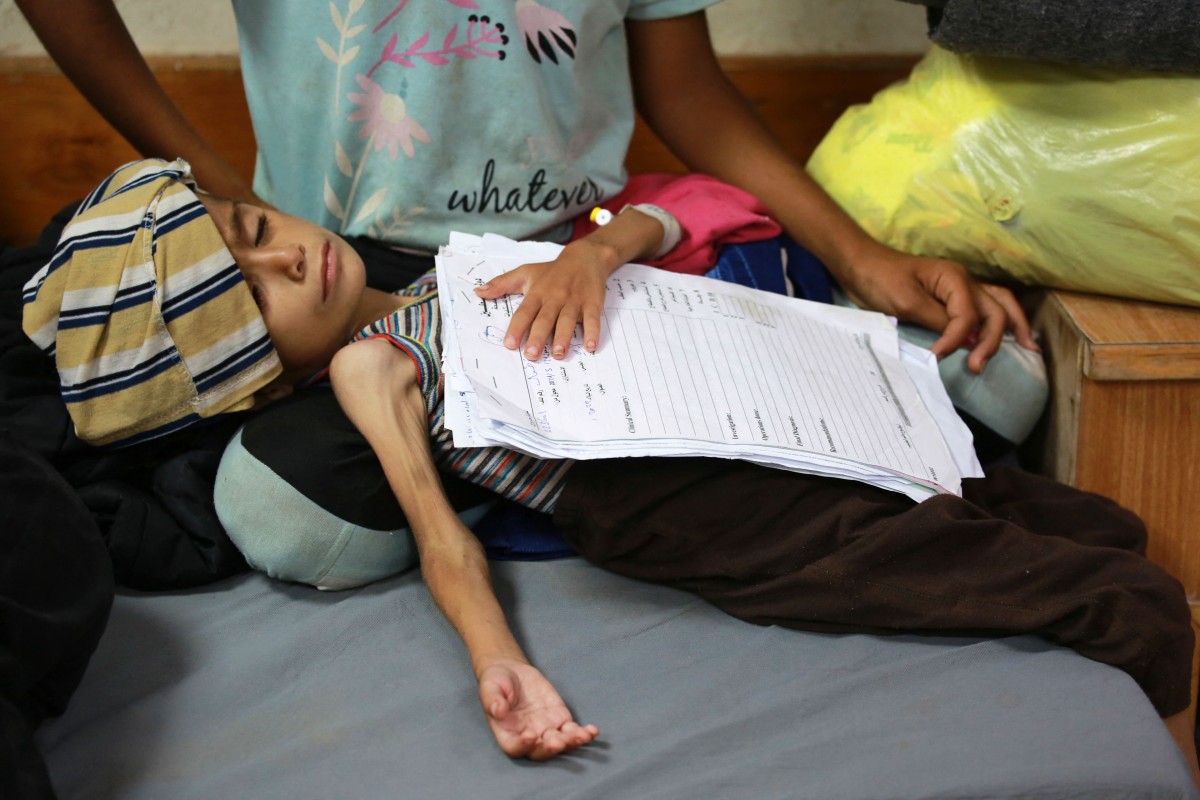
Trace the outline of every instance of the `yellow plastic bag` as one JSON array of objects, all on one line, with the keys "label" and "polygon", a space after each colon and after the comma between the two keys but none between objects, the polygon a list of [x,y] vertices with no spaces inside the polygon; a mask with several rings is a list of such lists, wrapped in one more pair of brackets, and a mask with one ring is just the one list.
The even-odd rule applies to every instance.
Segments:
[{"label": "yellow plastic bag", "polygon": [[1200,78],[962,56],[934,48],[915,68],[909,79],[880,92],[869,104],[848,109],[821,143],[807,166],[811,174],[873,237],[905,252],[956,259],[979,277],[1200,306]]}]

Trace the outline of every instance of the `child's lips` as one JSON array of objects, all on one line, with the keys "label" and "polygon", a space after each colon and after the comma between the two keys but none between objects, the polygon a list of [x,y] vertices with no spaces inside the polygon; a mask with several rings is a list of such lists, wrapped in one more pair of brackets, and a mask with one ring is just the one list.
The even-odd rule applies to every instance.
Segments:
[{"label": "child's lips", "polygon": [[322,252],[322,296],[323,302],[327,300],[330,294],[336,279],[337,265],[337,261],[336,254],[330,241],[325,242]]}]

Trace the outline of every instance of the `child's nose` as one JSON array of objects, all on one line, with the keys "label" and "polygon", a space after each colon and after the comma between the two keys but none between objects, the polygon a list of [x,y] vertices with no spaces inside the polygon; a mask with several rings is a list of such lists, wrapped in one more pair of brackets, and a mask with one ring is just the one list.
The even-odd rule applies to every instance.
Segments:
[{"label": "child's nose", "polygon": [[306,252],[303,244],[287,244],[263,249],[258,252],[259,260],[262,267],[269,270],[281,273],[294,280],[299,280],[303,278],[306,265]]}]

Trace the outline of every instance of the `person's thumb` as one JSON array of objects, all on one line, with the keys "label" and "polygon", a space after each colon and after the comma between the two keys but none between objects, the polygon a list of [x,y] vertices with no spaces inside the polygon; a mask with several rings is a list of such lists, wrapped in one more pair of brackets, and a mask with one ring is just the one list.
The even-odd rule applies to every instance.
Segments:
[{"label": "person's thumb", "polygon": [[505,718],[510,708],[510,696],[512,692],[511,686],[505,686],[493,676],[481,681],[479,692],[481,703],[487,714],[494,719],[501,720]]}]

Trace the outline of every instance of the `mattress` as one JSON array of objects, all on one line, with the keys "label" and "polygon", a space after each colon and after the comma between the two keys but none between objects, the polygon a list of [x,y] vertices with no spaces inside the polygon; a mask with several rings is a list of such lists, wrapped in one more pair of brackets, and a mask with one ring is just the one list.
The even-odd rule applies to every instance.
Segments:
[{"label": "mattress", "polygon": [[576,559],[492,564],[497,593],[531,659],[554,681],[580,721],[598,724],[602,737],[588,748],[544,764],[510,760],[499,751],[484,724],[465,650],[414,573],[348,592],[324,593],[250,573],[196,590],[165,594],[120,593],[93,662],[65,715],[44,725],[37,736],[61,799],[76,798],[672,798],[1039,798],[1196,798],[1182,757],[1148,701],[1127,675],[1035,638],[978,639],[809,634],[737,622],[690,595],[613,576]]}]

